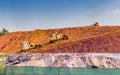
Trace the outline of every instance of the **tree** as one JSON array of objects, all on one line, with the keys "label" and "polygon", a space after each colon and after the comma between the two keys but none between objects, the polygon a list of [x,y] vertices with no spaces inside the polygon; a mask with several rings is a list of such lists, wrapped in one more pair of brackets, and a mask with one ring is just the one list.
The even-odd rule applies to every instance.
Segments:
[{"label": "tree", "polygon": [[0,30],[0,36],[4,35],[9,33],[9,31],[4,28],[3,28],[1,32]]}]

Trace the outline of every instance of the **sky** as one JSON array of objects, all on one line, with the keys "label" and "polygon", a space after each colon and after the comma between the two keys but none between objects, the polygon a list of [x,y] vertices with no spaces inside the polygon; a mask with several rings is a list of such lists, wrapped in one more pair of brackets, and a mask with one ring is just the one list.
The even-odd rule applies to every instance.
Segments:
[{"label": "sky", "polygon": [[88,26],[94,23],[95,22],[99,22],[99,23],[101,26],[106,25],[120,25],[120,0],[0,0],[0,30],[3,28],[5,28],[9,30],[10,31],[22,31],[40,29],[48,29],[69,27]]}]

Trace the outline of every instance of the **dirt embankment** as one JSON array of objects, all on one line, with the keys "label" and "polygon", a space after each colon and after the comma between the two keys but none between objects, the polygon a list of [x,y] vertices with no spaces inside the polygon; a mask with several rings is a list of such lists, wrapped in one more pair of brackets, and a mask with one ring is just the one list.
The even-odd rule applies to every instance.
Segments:
[{"label": "dirt embankment", "polygon": [[[96,53],[100,52],[103,53],[115,53],[120,52],[120,26],[101,26],[97,27],[93,26],[89,26],[85,27],[80,27],[68,28],[56,29],[42,30],[38,30],[22,32],[13,32],[6,35],[0,37],[0,53],[10,53],[19,52],[21,50],[20,47],[20,43],[23,42],[28,41],[35,44],[41,44],[42,46],[42,47],[29,50],[27,51],[31,52],[40,53],[40,52],[45,53],[43,52],[56,53],[61,53],[65,52],[74,53],[89,53],[87,52]],[[51,44],[49,43],[50,37],[51,34],[56,32],[60,33],[65,34],[70,38],[67,40],[63,40],[55,41],[57,42]]]}]

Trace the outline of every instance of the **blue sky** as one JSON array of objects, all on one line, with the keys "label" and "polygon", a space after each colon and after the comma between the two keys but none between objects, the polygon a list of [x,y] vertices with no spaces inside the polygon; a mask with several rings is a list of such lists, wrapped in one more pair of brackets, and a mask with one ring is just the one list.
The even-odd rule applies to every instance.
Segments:
[{"label": "blue sky", "polygon": [[0,0],[0,29],[5,28],[9,29],[11,31],[17,31],[28,30],[41,29],[60,28],[66,27],[83,26],[90,25],[97,21],[102,25],[120,25],[120,0]]}]

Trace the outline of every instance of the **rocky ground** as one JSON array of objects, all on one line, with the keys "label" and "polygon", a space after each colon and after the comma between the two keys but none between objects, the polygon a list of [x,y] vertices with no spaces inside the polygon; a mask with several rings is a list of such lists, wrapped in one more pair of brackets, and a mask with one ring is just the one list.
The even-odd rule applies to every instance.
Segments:
[{"label": "rocky ground", "polygon": [[7,57],[2,60],[7,66],[33,66],[48,67],[75,67],[90,68],[120,68],[120,53],[101,53],[103,54],[99,53],[32,53],[22,52],[24,53],[15,54],[11,54]]}]

